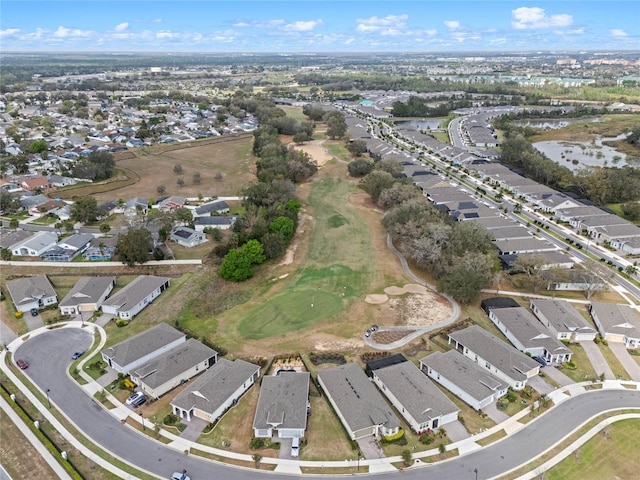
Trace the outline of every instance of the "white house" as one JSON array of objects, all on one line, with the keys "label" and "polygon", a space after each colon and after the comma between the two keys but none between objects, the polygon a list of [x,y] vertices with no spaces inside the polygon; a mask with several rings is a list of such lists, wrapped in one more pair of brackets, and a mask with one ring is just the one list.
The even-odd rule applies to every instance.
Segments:
[{"label": "white house", "polygon": [[348,433],[350,439],[355,440],[374,435],[377,439],[381,436],[390,436],[398,433],[400,428],[400,421],[359,366],[353,362],[322,370],[318,374],[318,382]]},{"label": "white house", "polygon": [[198,231],[185,226],[180,226],[171,231],[170,236],[170,240],[184,247],[189,248],[199,245],[207,241],[206,235],[202,231]]},{"label": "white house", "polygon": [[596,332],[572,305],[565,300],[555,299],[532,299],[530,303],[531,310],[541,323],[549,329],[558,340],[567,340],[572,342],[591,341],[595,339]]},{"label": "white house", "polygon": [[602,337],[610,342],[624,343],[626,348],[640,348],[640,315],[628,305],[623,305],[599,302],[592,302],[589,308],[589,311]]},{"label": "white house", "polygon": [[260,393],[253,424],[254,437],[303,438],[307,427],[307,421],[309,397],[309,384],[310,376],[308,372],[280,372],[275,376],[263,376],[261,384]]},{"label": "white house", "polygon": [[41,255],[56,244],[58,236],[53,232],[42,231],[20,243],[13,246],[12,249],[12,254],[16,256],[32,256],[37,257]]},{"label": "white house", "polygon": [[81,277],[74,286],[59,304],[59,308],[62,315],[77,315],[83,312],[93,312],[97,311],[113,289],[115,285],[116,276],[108,276],[106,277]]},{"label": "white house", "polygon": [[195,376],[203,372],[216,363],[217,359],[217,352],[198,341],[192,338],[155,357],[146,363],[130,371],[130,375],[133,382],[140,386],[141,390],[151,397],[156,399]]},{"label": "white house", "polygon": [[457,420],[459,409],[412,363],[407,361],[372,369],[372,379],[382,392],[405,420],[413,431],[419,433],[440,428],[447,424]]},{"label": "white house", "polygon": [[37,275],[37,276],[21,278],[7,281],[6,286],[13,303],[17,311],[26,312],[34,308],[39,310],[47,306],[57,304],[57,295],[53,287],[48,279],[45,275]]},{"label": "white house", "polygon": [[436,352],[420,360],[420,370],[476,410],[480,410],[496,401],[507,393],[508,389],[507,383],[503,381],[465,356],[453,350],[444,353]]},{"label": "white house", "polygon": [[102,312],[117,316],[122,319],[131,319],[150,304],[170,286],[170,278],[144,275],[138,277],[104,302],[102,306]]},{"label": "white house", "polygon": [[189,421],[194,417],[206,420],[208,422],[213,422],[231,407],[236,404],[242,395],[256,382],[260,374],[260,367],[245,361],[238,359],[232,362],[223,358],[218,361],[183,391],[176,396],[171,403],[173,413],[182,419]]},{"label": "white house", "polygon": [[117,344],[102,350],[101,355],[103,360],[112,368],[118,372],[127,375],[134,369],[142,365],[185,342],[186,342],[186,335],[165,323],[161,323],[149,329],[135,335]]}]

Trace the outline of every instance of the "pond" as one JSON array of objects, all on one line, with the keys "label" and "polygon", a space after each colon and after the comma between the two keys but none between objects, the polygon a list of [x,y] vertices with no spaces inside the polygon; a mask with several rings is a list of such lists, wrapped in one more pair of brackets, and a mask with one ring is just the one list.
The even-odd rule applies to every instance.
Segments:
[{"label": "pond", "polygon": [[552,130],[564,128],[574,123],[594,123],[602,121],[597,117],[592,117],[588,118],[562,119],[531,119],[514,121],[513,124],[519,126],[524,127],[528,126],[533,128],[545,130]]},{"label": "pond", "polygon": [[395,122],[398,127],[410,127],[414,128],[418,130],[431,130],[438,129],[442,119],[422,119],[420,120],[406,120]]},{"label": "pond", "polygon": [[613,148],[602,144],[602,140],[607,141],[615,140],[612,138],[599,139],[594,142],[543,141],[532,143],[535,148],[557,163],[573,170],[590,167],[622,167],[628,165],[626,154],[619,152]]}]

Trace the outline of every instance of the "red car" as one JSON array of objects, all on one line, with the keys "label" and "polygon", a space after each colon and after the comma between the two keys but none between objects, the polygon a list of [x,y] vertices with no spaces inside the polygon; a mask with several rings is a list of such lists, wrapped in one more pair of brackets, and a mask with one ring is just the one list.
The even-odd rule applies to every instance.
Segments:
[{"label": "red car", "polygon": [[16,362],[16,363],[19,368],[24,370],[24,369],[28,368],[28,363],[25,361],[21,359],[18,359]]}]

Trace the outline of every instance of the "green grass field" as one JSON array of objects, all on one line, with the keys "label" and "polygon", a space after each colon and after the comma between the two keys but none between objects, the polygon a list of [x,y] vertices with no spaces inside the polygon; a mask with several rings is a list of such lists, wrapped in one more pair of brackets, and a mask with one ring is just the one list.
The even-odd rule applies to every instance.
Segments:
[{"label": "green grass field", "polygon": [[640,420],[626,420],[614,423],[591,439],[574,454],[568,457],[544,475],[549,480],[576,480],[627,479],[636,478],[640,467]]}]

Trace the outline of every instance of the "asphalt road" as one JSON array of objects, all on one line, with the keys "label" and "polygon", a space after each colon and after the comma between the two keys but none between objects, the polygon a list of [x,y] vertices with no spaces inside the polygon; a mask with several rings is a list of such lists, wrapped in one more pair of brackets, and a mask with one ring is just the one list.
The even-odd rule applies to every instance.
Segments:
[{"label": "asphalt road", "polygon": [[[255,478],[258,474],[255,470],[233,467],[182,454],[148,438],[123,425],[83,392],[66,374],[71,361],[71,355],[74,351],[89,348],[92,340],[90,333],[79,329],[51,330],[29,340],[17,350],[16,355],[27,360],[31,366],[24,372],[45,391],[49,388],[49,398],[82,430],[105,449],[139,467],[168,479],[172,472],[186,470],[193,480],[215,479],[248,480]],[[478,470],[477,478],[481,480],[493,477],[514,468],[540,453],[590,417],[604,410],[618,408],[640,408],[640,391],[622,390],[595,390],[586,394],[572,397],[504,441],[498,443],[461,457],[425,468],[414,469],[403,472],[365,475],[371,477],[400,478],[407,479],[452,480],[475,479],[474,469]],[[293,475],[268,472],[262,472],[270,478],[285,479]],[[329,476],[317,476],[305,475],[305,478],[332,478]]]}]

